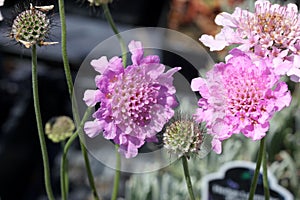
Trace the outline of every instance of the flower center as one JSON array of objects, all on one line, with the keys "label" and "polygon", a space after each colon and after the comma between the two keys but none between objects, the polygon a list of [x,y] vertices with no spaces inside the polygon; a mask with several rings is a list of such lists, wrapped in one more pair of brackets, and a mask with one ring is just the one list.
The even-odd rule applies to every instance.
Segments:
[{"label": "flower center", "polygon": [[157,99],[158,93],[160,86],[154,82],[148,82],[142,74],[142,72],[137,69],[134,73],[124,74],[119,79],[117,83],[114,88],[114,92],[112,93],[113,117],[117,119],[121,119],[125,121],[124,125],[129,126],[133,126],[133,124],[140,126],[145,126],[150,123],[152,114],[151,111],[153,105],[157,103]]},{"label": "flower center", "polygon": [[227,92],[227,110],[231,116],[235,117],[239,117],[240,120],[243,121],[246,119],[250,120],[254,124],[257,122],[258,116],[261,112],[265,110],[265,106],[262,102],[264,99],[264,93],[265,89],[264,82],[259,80],[253,74],[249,74],[243,73],[245,74],[232,75],[232,77],[225,85]]},{"label": "flower center", "polygon": [[151,119],[151,115],[150,111],[154,103],[155,105],[157,101],[156,97],[158,92],[157,93],[157,88],[154,87],[150,84],[146,84],[144,83],[138,88],[136,90],[129,98],[129,104],[127,108],[128,110],[128,114],[133,121],[135,123],[140,126],[144,126],[150,123]]},{"label": "flower center", "polygon": [[274,45],[280,48],[286,48],[295,37],[300,35],[300,32],[298,26],[298,13],[291,10],[287,10],[287,7],[281,6],[276,8],[266,4],[257,5],[255,15],[253,20],[252,29],[256,35],[259,35],[259,42],[261,45],[269,47],[269,46]]},{"label": "flower center", "polygon": [[295,37],[295,32],[290,31],[292,26],[294,25],[290,23],[290,20],[286,19],[281,15],[277,14],[279,13],[274,13],[274,15],[269,15],[271,14],[267,13],[263,15],[258,15],[258,23],[259,27],[258,32],[261,36],[261,38],[260,43],[264,45],[266,40],[270,40],[274,42],[274,46],[275,45],[279,47],[284,47],[289,44],[290,40]]}]

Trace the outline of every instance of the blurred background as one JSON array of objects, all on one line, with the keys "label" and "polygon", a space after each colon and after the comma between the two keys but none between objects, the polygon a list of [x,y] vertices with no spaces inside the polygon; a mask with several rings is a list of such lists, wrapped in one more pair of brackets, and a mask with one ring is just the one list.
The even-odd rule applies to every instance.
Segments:
[{"label": "blurred background", "polygon": [[[9,38],[10,25],[15,16],[15,4],[25,1],[6,0],[4,6],[0,8],[5,20],[0,23],[0,160],[0,200],[25,200],[46,199],[44,190],[42,162],[37,131],[35,121],[31,88],[31,73],[30,50],[24,48]],[[137,27],[163,27],[179,31],[191,37],[196,41],[204,33],[213,35],[219,32],[220,28],[214,24],[214,19],[217,14],[223,11],[232,12],[237,5],[252,10],[254,1],[247,0],[114,0],[109,6],[120,31],[124,31]],[[274,118],[268,139],[269,167],[282,186],[286,188],[294,195],[296,199],[300,199],[300,135],[299,130],[300,118],[299,109],[295,101],[291,107],[278,114]],[[68,35],[68,47],[69,59],[74,79],[82,62],[87,55],[97,44],[114,34],[105,20],[101,7],[91,7],[87,1],[81,0],[65,0]],[[61,56],[60,45],[41,48],[38,49],[39,59],[39,83],[41,110],[44,123],[54,116],[66,115],[71,117],[71,106],[64,74]],[[122,172],[122,181],[119,192],[121,199],[186,199],[187,194],[180,165],[176,164],[153,173],[137,175]],[[223,154],[219,156],[211,152],[205,159],[194,158],[191,164],[191,174],[197,196],[201,196],[201,178],[206,174],[218,170],[221,165],[232,160],[240,160],[255,161],[259,144],[250,141],[241,136],[236,136],[229,142],[225,142]],[[70,200],[92,199],[86,177],[83,160],[78,143],[74,144],[69,154]],[[113,170],[106,167],[92,157],[90,157],[97,186],[99,193],[103,199],[109,199],[114,174]],[[46,138],[52,175],[52,181],[55,194],[58,198],[60,193],[59,178],[59,166],[61,147]],[[55,4],[55,10],[52,14],[53,27],[50,37],[51,41],[60,41],[60,26],[57,1],[38,1],[38,5],[44,5]],[[170,66],[191,66],[188,62],[173,54],[163,53],[162,62]],[[217,53],[209,53],[215,62],[223,60],[228,50],[224,50]],[[198,71],[183,71],[184,76],[190,80],[198,75]],[[290,89],[297,95],[297,85],[289,83]],[[193,54],[189,49],[182,49],[188,53]],[[276,1],[280,3],[287,3],[287,1]]]}]

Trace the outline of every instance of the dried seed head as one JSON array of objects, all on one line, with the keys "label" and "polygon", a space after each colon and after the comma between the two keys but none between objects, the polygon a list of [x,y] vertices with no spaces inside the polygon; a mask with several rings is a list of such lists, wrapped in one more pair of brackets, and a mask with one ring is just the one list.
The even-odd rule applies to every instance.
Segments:
[{"label": "dried seed head", "polygon": [[45,128],[45,132],[49,139],[56,143],[59,142],[60,142],[71,136],[74,130],[75,130],[75,126],[72,119],[66,116],[61,116],[59,117],[53,118],[46,123]]},{"label": "dried seed head", "polygon": [[176,120],[170,123],[166,128],[164,135],[163,134],[164,147],[169,150],[170,153],[178,154],[179,157],[184,155],[189,157],[192,154],[196,154],[200,151],[203,140],[204,135],[200,125],[192,120],[193,119],[176,119]]},{"label": "dried seed head", "polygon": [[47,6],[32,6],[32,4],[30,4],[30,8],[20,13],[14,20],[11,29],[10,37],[21,43],[27,48],[29,48],[33,45],[37,44],[41,46],[46,45],[55,44],[58,42],[45,42],[45,39],[48,37],[50,29],[50,20],[48,16],[45,14],[50,10],[52,10],[54,6],[53,5]]}]

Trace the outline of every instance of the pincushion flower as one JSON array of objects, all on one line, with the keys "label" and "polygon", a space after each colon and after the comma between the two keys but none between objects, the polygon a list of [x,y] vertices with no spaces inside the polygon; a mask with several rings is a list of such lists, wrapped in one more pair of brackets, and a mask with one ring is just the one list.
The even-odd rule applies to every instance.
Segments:
[{"label": "pincushion flower", "polygon": [[84,129],[86,134],[90,137],[96,137],[102,130],[104,138],[112,140],[120,146],[119,150],[126,158],[135,157],[138,153],[138,148],[142,146],[146,141],[152,141],[156,139],[156,134],[161,131],[164,125],[174,114],[173,108],[178,105],[175,95],[176,90],[172,83],[173,81],[173,74],[180,70],[179,66],[164,73],[165,67],[160,61],[159,57],[154,54],[143,58],[143,50],[141,42],[131,41],[128,47],[131,54],[132,65],[124,68],[122,64],[122,59],[118,57],[114,57],[109,60],[104,56],[97,60],[94,60],[90,63],[99,74],[95,79],[97,90],[87,90],[84,95],[84,100],[88,106],[94,106],[100,102],[100,108],[93,114],[94,120],[85,123]]},{"label": "pincushion flower", "polygon": [[279,111],[290,104],[291,96],[286,83],[281,81],[279,76],[275,74],[270,68],[271,62],[265,59],[255,62],[252,61],[250,57],[238,49],[231,50],[231,58],[225,63],[221,63],[217,64],[206,74],[207,78],[197,78],[192,80],[191,87],[193,91],[198,91],[202,97],[198,102],[199,107],[195,115],[195,119],[200,122],[207,122],[207,133],[213,135],[212,145],[213,149],[216,153],[221,153],[221,142],[235,134],[241,133],[253,140],[259,140],[265,136],[269,128],[269,122],[275,112]]},{"label": "pincushion flower", "polygon": [[[0,6],[3,6],[4,4],[4,0],[0,0]],[[4,20],[3,19],[1,12],[0,13],[0,21]]]},{"label": "pincushion flower", "polygon": [[238,48],[246,52],[251,52],[260,57],[276,58],[272,66],[277,74],[290,76],[293,81],[300,82],[300,69],[299,60],[300,48],[299,44],[300,34],[300,17],[297,6],[291,3],[285,6],[281,6],[277,4],[272,4],[266,0],[257,0],[255,3],[255,12],[253,13],[237,7],[233,13],[231,14],[224,12],[219,14],[215,19],[216,24],[223,26],[221,32],[215,36],[215,38],[209,35],[202,35],[200,41],[205,45],[209,47],[211,51],[216,51],[221,50],[227,46],[234,44],[240,44]]}]

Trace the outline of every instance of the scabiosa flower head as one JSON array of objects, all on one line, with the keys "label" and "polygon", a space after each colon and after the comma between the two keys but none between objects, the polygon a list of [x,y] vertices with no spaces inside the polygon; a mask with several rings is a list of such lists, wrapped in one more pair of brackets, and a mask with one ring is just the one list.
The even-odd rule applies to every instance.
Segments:
[{"label": "scabiosa flower head", "polygon": [[15,40],[23,44],[26,48],[30,48],[31,46],[36,44],[42,46],[55,44],[58,42],[47,42],[44,40],[48,37],[51,26],[50,19],[45,13],[53,9],[54,5],[46,6],[34,6],[30,3],[30,8],[23,11],[17,15],[12,24],[10,36]]},{"label": "scabiosa flower head", "polygon": [[177,154],[180,158],[182,156],[186,156],[188,157],[192,155],[192,154],[196,154],[200,151],[202,143],[203,143],[204,131],[200,124],[196,122],[192,119],[188,119],[188,118],[183,116],[179,116],[179,117],[168,124],[163,135],[163,139],[164,147],[171,153]]},{"label": "scabiosa flower head", "polygon": [[272,4],[266,0],[257,0],[255,3],[255,12],[253,13],[237,7],[234,12],[231,14],[224,12],[216,16],[215,23],[223,27],[220,33],[214,37],[207,35],[202,35],[200,39],[203,44],[209,47],[211,51],[222,50],[223,48],[232,44],[241,44],[238,48],[246,52],[251,52],[260,57],[277,58],[272,65],[273,68],[281,68],[274,71],[278,74],[291,76],[291,80],[296,81],[300,81],[300,68],[298,64],[300,48],[299,44],[300,34],[300,17],[297,6],[291,3],[285,6],[281,6],[277,4]]},{"label": "scabiosa flower head", "polygon": [[66,116],[61,116],[50,119],[46,124],[45,127],[45,132],[49,139],[56,143],[59,142],[64,141],[64,140],[72,135],[74,130],[75,130],[75,126],[73,120],[70,118]]},{"label": "scabiosa flower head", "polygon": [[[0,6],[3,6],[4,4],[4,0],[0,0]],[[0,13],[0,21],[4,20],[3,19],[1,12]]]},{"label": "scabiosa flower head", "polygon": [[213,134],[212,147],[216,153],[221,153],[221,142],[229,137],[233,134],[241,133],[253,140],[259,140],[264,137],[269,128],[269,121],[275,112],[279,111],[290,104],[291,96],[289,91],[285,82],[280,81],[279,76],[274,74],[274,72],[269,68],[270,62],[262,59],[257,62],[253,62],[248,55],[237,49],[231,51],[232,57],[225,63],[216,64],[213,69],[206,74],[207,78],[197,78],[192,80],[191,86],[193,91],[198,91],[202,97],[198,102],[199,107],[195,115],[196,121],[207,122],[207,134]]},{"label": "scabiosa flower head", "polygon": [[125,68],[122,66],[122,58],[114,57],[109,60],[104,56],[97,60],[94,60],[90,63],[99,74],[95,79],[97,90],[87,90],[84,95],[84,100],[88,106],[94,106],[100,102],[100,107],[93,115],[94,121],[85,122],[84,130],[88,136],[94,137],[102,131],[105,139],[112,139],[115,143],[120,145],[119,151],[127,158],[134,157],[138,154],[138,148],[142,146],[146,140],[154,140],[157,133],[162,130],[163,126],[174,114],[173,108],[178,104],[175,97],[175,89],[172,84],[173,80],[173,74],[179,70],[179,66],[164,73],[165,67],[160,61],[159,57],[154,55],[143,57],[143,50],[141,42],[131,41],[128,47],[132,55],[131,58],[133,64]]}]

